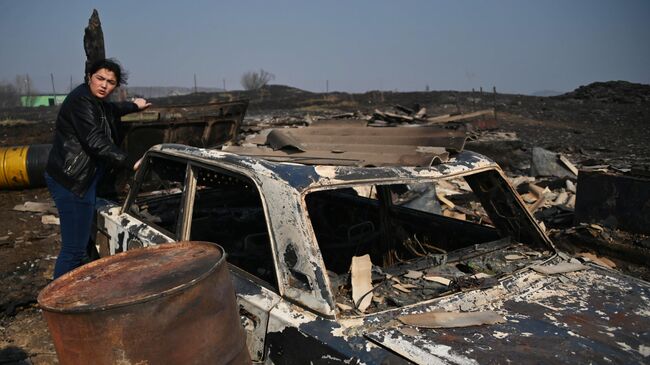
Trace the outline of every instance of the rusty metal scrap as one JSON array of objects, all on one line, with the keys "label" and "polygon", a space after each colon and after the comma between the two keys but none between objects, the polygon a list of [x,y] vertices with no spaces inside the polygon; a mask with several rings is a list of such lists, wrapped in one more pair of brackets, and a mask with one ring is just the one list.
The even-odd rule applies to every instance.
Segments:
[{"label": "rusty metal scrap", "polygon": [[587,269],[588,267],[578,262],[564,262],[549,266],[543,265],[535,265],[530,268],[538,272],[543,274],[550,275],[556,274],[565,273]]},{"label": "rusty metal scrap", "polygon": [[368,166],[426,166],[447,161],[449,155],[448,151],[462,151],[466,138],[465,128],[447,129],[436,127],[390,128],[377,128],[365,127],[360,123],[351,122],[351,126],[334,128],[326,126],[316,126],[305,128],[275,129],[247,140],[247,142],[258,146],[227,146],[223,150],[239,154],[259,156],[279,161],[285,160],[313,164],[330,164]]},{"label": "rusty metal scrap", "polygon": [[462,123],[476,130],[485,129],[492,129],[496,127],[496,114],[494,109],[489,109],[466,113],[460,113],[435,116],[428,116],[426,108],[416,106],[417,110],[398,105],[394,105],[396,113],[384,111],[375,110],[370,118],[370,125],[387,125],[402,124],[439,125],[452,122]]},{"label": "rusty metal scrap", "polygon": [[[373,282],[368,284],[364,294],[371,291],[375,298],[379,297],[386,300],[369,303],[368,312],[372,313],[394,307],[398,307],[433,298],[457,291],[480,288],[487,288],[498,284],[498,278],[535,263],[541,263],[550,253],[533,250],[523,244],[511,243],[509,239],[474,245],[468,249],[446,254],[440,259],[434,261],[430,260],[432,253],[409,260],[405,260],[391,267],[372,266]],[[339,285],[336,300],[345,306],[338,306],[342,311],[353,310],[359,300],[354,293],[355,288],[343,283]],[[370,267],[365,271],[370,273]]]},{"label": "rusty metal scrap", "polygon": [[426,328],[447,328],[466,327],[502,323],[506,321],[503,316],[493,311],[480,311],[478,312],[430,312],[400,316],[397,319],[403,323],[409,325]]}]

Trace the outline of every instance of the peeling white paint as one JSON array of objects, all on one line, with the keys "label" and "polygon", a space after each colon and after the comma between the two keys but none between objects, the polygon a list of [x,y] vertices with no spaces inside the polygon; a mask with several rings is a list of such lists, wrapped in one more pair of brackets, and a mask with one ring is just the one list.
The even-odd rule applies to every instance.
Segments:
[{"label": "peeling white paint", "polygon": [[650,307],[648,305],[649,302],[647,298],[643,300],[645,304],[646,302],[646,306],[642,308],[638,308],[633,312],[636,314],[643,317],[650,317]]},{"label": "peeling white paint", "polygon": [[374,333],[380,338],[379,342],[393,351],[417,364],[425,364],[434,365],[451,363],[461,365],[478,365],[478,361],[454,352],[450,346],[428,342],[415,345],[411,341],[400,336],[396,336],[390,332]]},{"label": "peeling white paint", "polygon": [[326,355],[321,356],[321,359],[325,360],[342,361],[342,359],[337,357],[335,357],[331,355],[328,354]]},{"label": "peeling white paint", "polygon": [[496,331],[493,333],[493,337],[500,339],[504,339],[504,338],[508,337],[509,334],[507,333]]},{"label": "peeling white paint", "polygon": [[579,338],[583,338],[584,337],[571,331],[567,331],[567,335],[568,334],[571,336]]},{"label": "peeling white paint", "polygon": [[544,316],[550,320],[555,324],[557,325],[558,323],[556,322],[558,322],[557,318],[552,315],[548,313],[544,313]]},{"label": "peeling white paint", "polygon": [[627,344],[623,342],[616,342],[623,350],[628,351],[632,351],[633,349]]},{"label": "peeling white paint", "polygon": [[291,310],[291,305],[281,301],[275,307],[272,311],[269,322],[267,332],[282,332],[285,328],[290,327],[296,328],[305,323],[309,323],[317,318],[314,314],[307,312],[296,312]]},{"label": "peeling white paint", "polygon": [[[118,253],[117,250],[121,245],[123,252],[128,250],[127,244],[130,238],[137,238],[141,241],[143,248],[158,244],[150,239],[154,237],[165,242],[173,242],[174,240],[131,216],[126,214],[119,214],[120,207],[113,205],[105,207],[98,212],[103,218],[103,226],[101,227],[108,237],[109,241],[109,254],[112,255]],[[123,233],[121,242],[118,242],[121,233]]]},{"label": "peeling white paint", "polygon": [[346,333],[347,330],[351,328],[359,327],[363,326],[364,322],[362,318],[350,318],[346,319],[342,319],[337,322],[342,326],[333,329],[331,332],[332,335],[336,337],[341,337],[347,341],[349,337]]},{"label": "peeling white paint", "polygon": [[328,179],[331,180],[336,180],[336,170],[334,166],[315,166],[315,170],[318,175],[322,178]]},{"label": "peeling white paint", "polygon": [[262,294],[247,295],[237,294],[238,297],[247,302],[251,303],[255,303],[256,306],[263,308],[271,308],[274,304],[274,300],[269,296]]},{"label": "peeling white paint", "polygon": [[364,319],[360,317],[356,317],[358,318],[344,318],[339,320],[338,323],[342,325],[342,327],[347,328],[360,326],[364,324]]},{"label": "peeling white paint", "polygon": [[370,352],[373,348],[374,349],[379,347],[373,343],[369,342],[367,342],[365,348],[366,352]]}]

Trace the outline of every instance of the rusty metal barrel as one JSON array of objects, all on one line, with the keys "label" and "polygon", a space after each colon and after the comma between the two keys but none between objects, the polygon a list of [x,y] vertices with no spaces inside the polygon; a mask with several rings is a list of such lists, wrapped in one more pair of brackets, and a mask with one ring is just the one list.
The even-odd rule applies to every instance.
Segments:
[{"label": "rusty metal barrel", "polygon": [[222,248],[211,242],[185,242],[158,245],[130,251],[97,260],[59,277],[43,289],[38,297],[61,364],[250,364],[250,359],[228,268]]}]

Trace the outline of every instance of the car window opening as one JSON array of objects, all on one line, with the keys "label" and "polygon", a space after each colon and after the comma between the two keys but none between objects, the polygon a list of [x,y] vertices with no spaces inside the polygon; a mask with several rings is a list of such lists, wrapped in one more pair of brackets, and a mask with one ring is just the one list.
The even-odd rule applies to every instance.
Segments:
[{"label": "car window opening", "polygon": [[412,304],[462,290],[487,287],[497,284],[499,279],[550,255],[549,249],[539,242],[526,224],[526,218],[513,207],[514,201],[500,201],[495,190],[503,188],[496,177],[488,171],[466,177],[422,183],[361,186],[311,192],[305,198],[310,218],[339,307],[346,315],[358,314],[351,297],[350,267],[353,256],[371,255],[372,267],[373,302],[366,312],[375,312]]},{"label": "car window opening", "polygon": [[182,193],[184,188],[186,167],[186,163],[173,160],[150,158],[148,162],[144,177],[142,179],[135,201],[129,206],[128,211],[143,221],[151,224],[155,227],[161,229],[166,234],[172,237],[177,238],[176,231],[178,224]]},{"label": "car window opening", "polygon": [[227,261],[277,289],[277,282],[265,215],[260,195],[253,182],[245,177],[200,167],[196,169],[197,175],[197,185],[192,216],[190,239],[194,240],[215,242],[223,247],[227,254]]},{"label": "car window opening", "polygon": [[[264,282],[268,287],[277,288],[277,283],[265,216],[259,192],[250,179],[232,173],[213,170],[195,166],[195,171],[197,182],[191,221],[190,240],[212,242],[221,245],[227,254],[227,261]],[[130,205],[128,211],[143,221],[177,239],[183,201],[182,197],[187,167],[186,163],[167,159],[151,158],[147,164],[147,168],[134,203]]]}]

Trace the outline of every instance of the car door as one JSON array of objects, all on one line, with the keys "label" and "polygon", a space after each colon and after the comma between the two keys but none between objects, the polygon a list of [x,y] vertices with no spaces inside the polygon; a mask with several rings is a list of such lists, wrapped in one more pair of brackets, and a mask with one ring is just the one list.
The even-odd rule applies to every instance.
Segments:
[{"label": "car door", "polygon": [[229,265],[241,319],[247,338],[247,343],[252,360],[257,363],[265,361],[266,334],[271,310],[281,299],[277,284],[277,278],[265,212],[257,185],[252,179],[225,166],[208,166],[191,162],[187,171],[186,192],[187,208],[183,218],[188,221],[181,225],[181,239],[215,242],[224,249]]},{"label": "car door", "polygon": [[279,295],[273,291],[259,284],[259,282],[237,267],[231,266],[231,271],[241,322],[245,332],[248,349],[253,363],[260,363],[266,360],[265,343],[270,313],[281,299]]},{"label": "car door", "polygon": [[120,213],[121,207],[105,200],[97,211],[97,226],[95,240],[96,247],[101,257],[107,256],[137,248],[145,247],[151,245],[175,241],[175,239],[164,233],[149,226],[136,217],[127,213]]},{"label": "car door", "polygon": [[155,244],[177,241],[183,225],[182,217],[187,199],[186,194],[186,177],[187,163],[181,160],[168,158],[164,156],[148,155],[147,159],[138,173],[135,183],[129,192],[124,205],[120,207],[116,203],[105,200],[98,200],[95,242],[100,256],[112,255],[118,253]]}]

